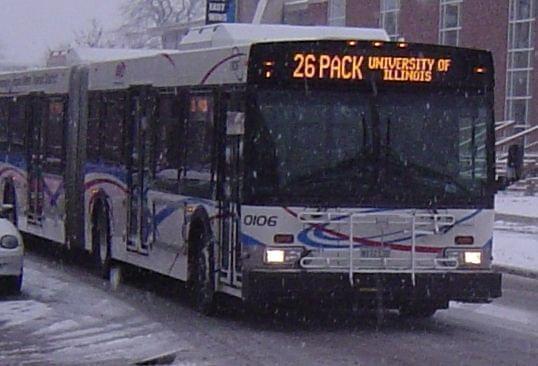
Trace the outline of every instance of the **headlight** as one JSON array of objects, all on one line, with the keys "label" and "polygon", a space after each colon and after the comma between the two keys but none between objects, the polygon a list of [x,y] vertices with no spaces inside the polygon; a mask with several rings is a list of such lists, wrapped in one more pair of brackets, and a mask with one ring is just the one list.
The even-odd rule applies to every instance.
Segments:
[{"label": "headlight", "polygon": [[480,265],[482,261],[482,253],[477,251],[467,251],[465,252],[464,253],[464,260],[465,264],[467,264]]},{"label": "headlight", "polygon": [[289,248],[267,248],[265,251],[265,256],[264,261],[268,264],[284,264],[295,263],[301,258],[304,251],[303,247],[291,247]]},{"label": "headlight", "polygon": [[266,251],[266,262],[269,263],[284,263],[285,255],[285,254],[284,250],[276,249],[269,249],[267,250]]},{"label": "headlight", "polygon": [[482,251],[480,250],[451,249],[447,249],[445,253],[445,257],[448,258],[457,259],[460,266],[470,266],[472,267],[482,265]]},{"label": "headlight", "polygon": [[12,235],[4,235],[0,240],[0,247],[7,249],[14,249],[18,247],[19,246],[19,242],[18,238]]}]

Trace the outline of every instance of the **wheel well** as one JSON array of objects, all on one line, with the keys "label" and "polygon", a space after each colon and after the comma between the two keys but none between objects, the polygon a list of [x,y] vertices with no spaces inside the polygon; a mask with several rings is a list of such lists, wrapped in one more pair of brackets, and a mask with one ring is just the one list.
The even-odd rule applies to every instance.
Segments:
[{"label": "wheel well", "polygon": [[[95,202],[91,212],[91,219],[92,231],[91,229],[92,237],[92,253],[95,249],[94,247],[93,232],[93,228],[97,223],[101,215],[104,215],[109,231],[110,229],[110,224],[109,209],[107,204],[104,198],[99,198]],[[110,236],[110,231],[109,234]]]},{"label": "wheel well", "polygon": [[16,202],[16,192],[13,184],[10,180],[6,180],[4,184],[3,197],[3,203],[15,204]]}]

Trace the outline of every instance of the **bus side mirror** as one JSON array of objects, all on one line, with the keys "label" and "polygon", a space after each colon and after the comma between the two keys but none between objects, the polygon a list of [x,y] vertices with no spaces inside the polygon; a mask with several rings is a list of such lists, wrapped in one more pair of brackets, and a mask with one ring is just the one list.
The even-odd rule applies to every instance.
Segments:
[{"label": "bus side mirror", "polygon": [[513,182],[517,181],[522,178],[523,173],[524,157],[524,149],[522,145],[514,144],[509,146],[508,152],[507,165],[507,178],[509,182]]},{"label": "bus side mirror", "polygon": [[226,127],[226,135],[231,136],[240,136],[244,135],[245,127],[245,113],[241,112],[227,112]]}]

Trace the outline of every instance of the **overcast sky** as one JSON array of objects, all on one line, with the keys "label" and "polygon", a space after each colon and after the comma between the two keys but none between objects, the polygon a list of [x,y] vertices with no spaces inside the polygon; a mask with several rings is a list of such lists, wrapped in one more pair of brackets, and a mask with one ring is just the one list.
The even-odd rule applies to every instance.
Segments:
[{"label": "overcast sky", "polygon": [[43,59],[47,48],[56,48],[63,43],[73,41],[73,31],[88,28],[92,18],[96,18],[107,28],[112,29],[117,27],[120,23],[119,5],[123,0],[0,0],[0,45],[3,45],[3,52],[8,61],[36,63]]}]

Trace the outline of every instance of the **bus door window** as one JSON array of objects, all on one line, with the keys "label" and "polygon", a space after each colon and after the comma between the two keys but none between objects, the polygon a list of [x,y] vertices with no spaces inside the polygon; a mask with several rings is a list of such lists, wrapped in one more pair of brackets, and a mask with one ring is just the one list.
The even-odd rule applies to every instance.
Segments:
[{"label": "bus door window", "polygon": [[[152,172],[152,143],[155,108],[156,97],[149,86],[139,86],[130,88],[127,100],[121,95],[122,102],[121,106],[128,105],[127,124],[129,138],[125,140],[127,149],[126,153],[127,171],[127,184],[129,188],[129,203],[127,216],[129,221],[129,238],[128,242],[129,250],[133,250],[146,255],[153,236],[147,221],[150,216],[148,194]],[[124,109],[113,111],[117,117],[111,119],[116,120],[116,143],[109,147],[108,159],[115,164],[121,161],[123,138],[123,128]],[[108,155],[105,151],[105,160]]]},{"label": "bus door window", "polygon": [[44,153],[44,171],[48,173],[62,175],[64,158],[64,113],[65,103],[63,99],[59,98],[51,98],[48,103],[48,117],[46,127],[43,132],[45,144]]},{"label": "bus door window", "polygon": [[28,130],[29,131],[27,148],[28,158],[28,173],[27,177],[28,181],[28,223],[32,224],[41,225],[44,206],[44,188],[43,175],[46,132],[46,122],[48,119],[49,109],[48,100],[41,94],[31,95],[29,101],[31,107],[27,110],[30,122]]},{"label": "bus door window", "polygon": [[222,236],[221,241],[221,265],[222,269],[221,274],[221,280],[233,285],[238,284],[241,280],[241,247],[239,237],[241,188],[243,172],[242,164],[243,146],[245,102],[244,94],[235,92],[227,95],[224,112],[225,128],[225,149],[223,169],[221,176],[223,199],[222,207],[223,211],[220,216],[223,217],[221,224],[221,230]]},{"label": "bus door window", "polygon": [[212,184],[214,181],[213,177],[212,156],[214,137],[213,96],[205,94],[196,94],[189,97],[189,113],[185,127],[183,144],[184,146],[184,155],[182,163],[182,171],[180,185],[181,194],[205,198],[212,198]]}]

